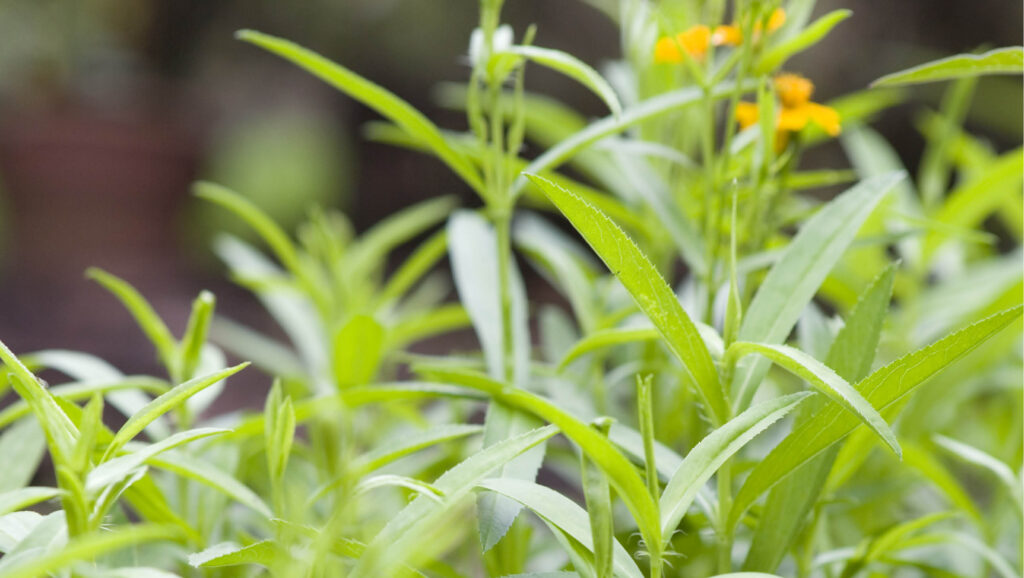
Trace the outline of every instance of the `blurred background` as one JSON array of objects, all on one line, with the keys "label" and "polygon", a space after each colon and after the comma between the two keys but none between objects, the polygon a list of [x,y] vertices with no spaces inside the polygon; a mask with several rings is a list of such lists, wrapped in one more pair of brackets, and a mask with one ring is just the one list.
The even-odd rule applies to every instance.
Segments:
[{"label": "blurred background", "polygon": [[[192,297],[204,287],[218,294],[218,311],[260,329],[274,331],[253,298],[227,281],[207,246],[214,231],[246,234],[225,212],[195,202],[189,184],[199,178],[219,182],[247,194],[291,231],[313,203],[342,208],[361,231],[399,208],[425,198],[455,192],[471,205],[474,200],[441,164],[425,156],[364,141],[359,128],[374,115],[294,67],[232,37],[235,29],[252,28],[296,40],[394,91],[449,128],[463,129],[464,119],[435,105],[431,91],[438,82],[464,80],[468,73],[464,54],[478,14],[474,0],[46,0],[0,0],[0,337],[19,353],[45,348],[74,348],[99,355],[126,372],[157,372],[155,355],[116,300],[82,276],[87,267],[97,265],[135,284],[180,335]],[[901,0],[897,2],[848,2],[818,1],[816,15],[845,5],[856,11],[820,47],[792,61],[788,68],[814,79],[820,101],[863,88],[880,75],[947,54],[1022,43],[1022,4],[1017,0]],[[618,30],[599,10],[582,0],[507,0],[504,18],[520,35],[530,23],[538,24],[537,44],[566,50],[597,66],[618,55]],[[1020,79],[1000,77],[981,81],[967,125],[1002,150],[1021,143]],[[910,92],[910,101],[884,114],[876,125],[895,145],[912,171],[922,147],[913,122],[915,112],[939,102],[942,85],[925,85]],[[527,75],[527,88],[561,98],[591,116],[603,115],[601,103],[572,82],[533,67]],[[843,163],[839,156],[821,162]]]}]

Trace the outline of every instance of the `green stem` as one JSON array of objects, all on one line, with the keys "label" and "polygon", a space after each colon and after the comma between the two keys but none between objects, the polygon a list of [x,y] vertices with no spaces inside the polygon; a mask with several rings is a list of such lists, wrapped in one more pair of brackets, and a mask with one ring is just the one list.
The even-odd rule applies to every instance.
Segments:
[{"label": "green stem", "polygon": [[732,503],[731,463],[728,459],[720,468],[717,475],[718,503],[718,531],[717,535],[718,567],[718,573],[723,574],[731,572],[732,561],[731,557],[733,542],[733,535],[729,519]]},{"label": "green stem", "polygon": [[496,231],[498,256],[498,268],[501,310],[501,319],[503,335],[503,380],[510,385],[514,380],[514,361],[515,355],[514,348],[514,334],[512,326],[512,303],[510,285],[511,274],[510,273],[512,256],[510,230],[511,212],[506,208],[493,213],[492,217]]}]

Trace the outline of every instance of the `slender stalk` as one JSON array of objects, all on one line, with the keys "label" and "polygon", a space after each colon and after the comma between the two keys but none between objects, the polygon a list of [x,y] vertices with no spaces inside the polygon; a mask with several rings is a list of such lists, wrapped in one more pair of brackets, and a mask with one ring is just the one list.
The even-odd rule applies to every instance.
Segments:
[{"label": "slender stalk", "polygon": [[660,486],[655,462],[654,443],[654,426],[652,392],[652,375],[641,378],[637,375],[637,399],[640,429],[643,441],[644,451],[646,481],[651,496],[657,501],[660,496]]},{"label": "slender stalk", "polygon": [[731,557],[733,542],[733,533],[729,523],[729,516],[732,506],[731,462],[727,460],[721,467],[717,473],[718,509],[718,517],[717,550],[718,558],[717,563],[718,573],[722,574],[730,572],[732,563]]},{"label": "slender stalk", "polygon": [[498,267],[503,338],[503,380],[507,383],[512,383],[515,377],[514,373],[514,334],[512,326],[512,302],[510,284],[510,272],[512,255],[510,233],[511,211],[503,210],[491,214],[496,229],[498,258]]}]

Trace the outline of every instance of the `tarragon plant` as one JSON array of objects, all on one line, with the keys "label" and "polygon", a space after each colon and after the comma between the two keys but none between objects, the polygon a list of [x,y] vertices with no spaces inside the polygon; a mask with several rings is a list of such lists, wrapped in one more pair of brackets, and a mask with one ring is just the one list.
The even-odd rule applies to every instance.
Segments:
[{"label": "tarragon plant", "polygon": [[[1021,323],[1022,149],[1000,150],[962,128],[978,77],[1024,73],[1021,47],[955,56],[885,76],[860,92],[818,103],[812,82],[787,66],[791,57],[814,47],[852,13],[843,9],[812,19],[813,0],[595,1],[621,29],[622,58],[597,69],[564,52],[541,46],[536,29],[516,30],[501,23],[502,0],[481,0],[479,27],[468,35],[468,81],[438,87],[438,105],[466,112],[465,129],[442,129],[393,93],[297,43],[249,30],[237,38],[304,69],[382,116],[366,129],[370,138],[424,152],[446,164],[480,200],[469,208],[443,196],[397,213],[357,237],[344,215],[315,210],[293,236],[239,195],[214,183],[197,183],[195,193],[246,223],[264,241],[262,248],[225,235],[214,246],[235,281],[253,292],[280,326],[289,343],[216,315],[213,295],[200,293],[180,339],[129,282],[98,269],[88,274],[120,301],[156,350],[164,375],[131,376],[86,353],[52,350],[18,354],[0,345],[0,391],[15,394],[0,416],[0,576],[407,576],[660,577],[675,576],[1019,576],[1023,566]],[[869,122],[876,113],[909,97],[907,85],[947,82],[941,106],[917,113],[925,150],[914,178]],[[249,362],[273,384],[262,408],[211,416],[206,409],[243,365],[228,366],[227,353]],[[579,82],[605,104],[607,116],[590,120],[554,98],[525,88],[529,67],[545,67]],[[412,345],[471,327],[480,349],[425,356]],[[830,169],[802,169],[804,151],[837,140],[850,161]],[[564,296],[561,306],[531,300],[532,278]],[[55,487],[30,485],[37,470],[52,466]],[[388,264],[393,249],[417,242],[405,262]],[[103,419],[107,404],[126,418],[118,428]],[[36,376],[45,369],[66,378],[51,387]],[[846,188],[832,197],[808,193],[824,187]]]}]

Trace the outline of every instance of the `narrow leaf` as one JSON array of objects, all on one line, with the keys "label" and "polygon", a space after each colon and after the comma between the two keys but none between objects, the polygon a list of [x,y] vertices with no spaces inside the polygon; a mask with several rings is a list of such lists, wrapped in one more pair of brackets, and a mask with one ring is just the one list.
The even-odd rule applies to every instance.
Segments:
[{"label": "narrow leaf", "polygon": [[136,436],[153,420],[173,409],[198,392],[234,374],[248,366],[248,363],[243,363],[230,368],[204,376],[200,376],[175,387],[155,399],[128,420],[115,435],[105,453],[105,457],[112,456],[122,447]]},{"label": "narrow leaf", "polygon": [[[769,272],[747,309],[738,336],[741,341],[776,344],[784,341],[804,309],[852,241],[861,226],[884,196],[904,178],[903,173],[892,173],[882,176],[869,178],[836,197],[805,223],[786,249],[784,254]],[[740,408],[748,405],[769,366],[768,360],[760,360],[738,367],[732,386],[736,394],[736,406]]]},{"label": "narrow leaf", "polygon": [[757,65],[756,71],[763,74],[773,71],[787,61],[790,57],[811,47],[819,42],[838,24],[853,15],[852,11],[845,9],[830,12],[809,25],[798,34],[773,47],[763,55]]},{"label": "narrow leaf", "polygon": [[723,389],[718,379],[718,374],[708,349],[696,327],[683,308],[675,294],[651,262],[625,233],[603,213],[574,194],[542,178],[531,174],[530,179],[538,186],[569,220],[632,296],[634,300],[659,331],[692,380],[711,414],[718,423],[724,422],[729,412]]},{"label": "narrow leaf", "polygon": [[806,391],[765,401],[752,407],[709,434],[689,452],[670,479],[660,499],[662,536],[671,537],[699,491],[723,463],[741,449],[744,445],[795,408],[811,394]]},{"label": "narrow leaf", "polygon": [[808,354],[795,348],[783,345],[772,345],[744,342],[737,342],[732,344],[726,354],[727,358],[737,359],[747,354],[754,353],[762,355],[804,380],[862,421],[878,435],[892,450],[897,456],[901,456],[901,451],[895,435],[882,417],[850,384],[831,369]]},{"label": "narrow leaf", "polygon": [[[570,77],[583,85],[600,97],[614,114],[621,114],[621,106],[613,89],[598,72],[582,61],[575,57],[562,51],[534,46],[513,46],[503,53],[515,54]],[[500,52],[495,55],[504,54]]]},{"label": "narrow leaf", "polygon": [[289,41],[251,30],[242,30],[235,34],[237,38],[261,47],[299,66],[400,126],[404,130],[427,143],[433,152],[477,192],[483,194],[485,187],[479,174],[471,162],[446,143],[438,128],[421,113],[392,93],[345,68],[309,50]]},{"label": "narrow leaf", "polygon": [[[1022,308],[1018,306],[991,316],[946,337],[929,346],[907,355],[874,372],[856,385],[856,389],[877,410],[882,411],[902,399],[930,377],[974,349],[1020,317]],[[858,420],[844,410],[833,405],[826,407],[809,420],[795,428],[765,459],[756,466],[738,493],[730,517],[730,523],[735,524],[754,501],[791,472],[850,433],[858,424]]]},{"label": "narrow leaf", "polygon": [[168,368],[173,367],[176,361],[177,342],[163,321],[141,294],[127,282],[98,268],[89,268],[86,273],[87,277],[97,282],[114,295],[129,312],[155,347],[162,363]]},{"label": "narrow leaf", "polygon": [[922,64],[912,68],[886,75],[874,81],[871,86],[890,86],[923,83],[960,78],[996,74],[1006,74],[1019,75],[1024,74],[1024,47],[1007,47],[995,49],[979,55],[971,54],[961,54]]},{"label": "narrow leaf", "polygon": [[556,434],[558,430],[552,426],[547,426],[504,440],[478,452],[460,463],[438,478],[433,484],[443,497],[440,502],[420,497],[416,499],[392,519],[373,539],[349,576],[353,578],[372,577],[393,575],[394,570],[401,567],[416,552],[418,542],[424,533],[429,534],[429,529],[460,503],[472,490],[475,485],[503,464]]},{"label": "narrow leaf", "polygon": [[[587,512],[574,502],[559,492],[532,482],[512,479],[486,479],[477,484],[482,488],[499,493],[522,504],[546,521],[564,532],[593,553],[594,549]],[[642,574],[628,553],[617,540],[612,542],[613,567],[616,575],[631,578],[641,578]]]}]

